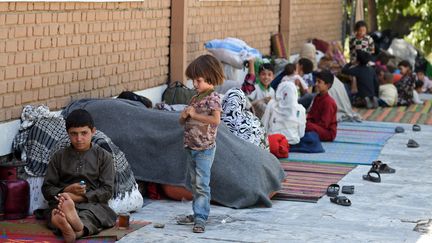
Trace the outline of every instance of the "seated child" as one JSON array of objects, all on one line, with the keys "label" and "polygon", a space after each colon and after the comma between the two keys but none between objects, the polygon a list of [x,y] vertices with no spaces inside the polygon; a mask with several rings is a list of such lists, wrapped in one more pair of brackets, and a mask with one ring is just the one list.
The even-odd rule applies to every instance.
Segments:
[{"label": "seated child", "polygon": [[358,92],[357,94],[353,94],[353,105],[360,107],[365,106],[370,109],[371,108],[376,108],[378,105],[378,97],[379,86],[376,75],[375,70],[371,67],[367,66],[370,59],[370,55],[366,52],[357,49],[356,59],[357,58],[358,65],[352,67],[351,64],[347,64],[342,70],[342,73],[355,77],[355,80]]},{"label": "seated child", "polygon": [[301,76],[306,83],[308,87],[308,93],[311,93],[314,86],[315,85],[312,72],[313,72],[313,64],[309,59],[305,58],[300,58],[297,63],[296,66],[296,68],[297,74]]},{"label": "seated child", "polygon": [[395,83],[398,93],[398,100],[397,104],[402,106],[406,106],[410,105],[414,103],[413,98],[413,93],[415,86],[415,78],[412,74],[412,70],[411,65],[408,61],[404,60],[398,64],[398,67],[402,76],[400,80],[399,81]]},{"label": "seated child", "polygon": [[414,104],[423,104],[424,102],[420,100],[419,94],[422,93],[422,88],[424,85],[423,81],[419,80],[418,79],[415,83],[415,89],[413,91],[413,100]]},{"label": "seated child", "polygon": [[321,141],[332,141],[335,139],[337,131],[337,120],[336,115],[337,111],[337,107],[336,103],[332,97],[328,94],[328,90],[330,89],[332,85],[334,80],[334,76],[331,72],[327,70],[320,71],[316,75],[316,88],[319,94],[315,96],[313,103],[307,116],[306,131],[312,131],[317,132]]},{"label": "seated child", "polygon": [[45,198],[49,203],[50,213],[48,219],[48,227],[63,235],[65,242],[75,242],[76,239],[84,236],[96,234],[104,228],[114,227],[116,220],[116,214],[108,205],[108,200],[112,197],[115,173],[114,168],[114,163],[111,155],[102,148],[95,144],[91,144],[91,140],[96,131],[92,117],[86,110],[78,109],[70,113],[66,120],[66,128],[71,144],[70,146],[59,150],[51,157],[42,187],[42,192]]},{"label": "seated child", "polygon": [[423,70],[419,70],[418,72],[417,70],[417,80],[419,80],[423,82],[424,83],[422,88],[422,92],[427,93],[431,93],[432,91],[432,81],[426,76],[424,71]]},{"label": "seated child", "polygon": [[301,105],[297,103],[297,89],[293,82],[281,82],[277,90],[275,99],[270,101],[263,116],[262,121],[268,134],[283,134],[288,141],[289,144],[297,144],[304,135],[305,131],[306,116],[305,115],[305,108]]},{"label": "seated child", "polygon": [[307,84],[301,76],[297,74],[296,69],[296,65],[290,63],[286,65],[284,69],[286,75],[282,78],[281,82],[290,82],[294,83],[297,87],[298,93],[299,91],[299,96],[303,96],[304,94],[308,93],[308,86]]},{"label": "seated child", "polygon": [[244,82],[242,86],[242,90],[247,96],[251,102],[256,116],[260,119],[265,111],[268,102],[275,96],[275,91],[270,85],[274,77],[274,68],[272,64],[268,63],[262,64],[259,68],[259,82],[255,82],[256,78],[255,74],[254,61],[252,58],[248,63],[249,71],[245,78]]},{"label": "seated child", "polygon": [[380,82],[379,91],[379,105],[383,107],[387,107],[396,105],[397,100],[398,96],[397,90],[393,83],[393,74],[389,73],[390,72],[385,72],[382,70],[379,75],[378,78]]}]

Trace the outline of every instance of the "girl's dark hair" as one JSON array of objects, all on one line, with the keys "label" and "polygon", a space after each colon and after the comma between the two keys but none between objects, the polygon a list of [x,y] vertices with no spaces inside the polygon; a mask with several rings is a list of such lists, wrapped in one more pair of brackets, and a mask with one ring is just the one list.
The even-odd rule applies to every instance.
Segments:
[{"label": "girl's dark hair", "polygon": [[265,70],[268,70],[272,72],[273,74],[274,72],[274,66],[270,63],[264,63],[260,65],[258,73],[260,73]]},{"label": "girl's dark hair", "polygon": [[189,65],[186,69],[185,73],[188,78],[193,80],[198,78],[202,78],[208,83],[214,85],[221,85],[224,80],[224,74],[222,65],[214,56],[207,54],[198,57],[192,62]]},{"label": "girl's dark hair", "polygon": [[303,73],[306,74],[308,74],[312,72],[313,70],[313,65],[312,61],[306,58],[302,58],[298,60],[298,64],[301,65]]},{"label": "girl's dark hair", "polygon": [[361,21],[356,22],[354,28],[355,31],[357,31],[362,27],[366,27],[367,29],[367,25],[365,21],[361,20]]},{"label": "girl's dark hair", "polygon": [[401,60],[403,61],[399,62],[398,67],[401,66],[403,66],[409,68],[410,72],[412,69],[412,67],[410,63],[406,60]]},{"label": "girl's dark hair", "polygon": [[296,65],[289,63],[285,66],[285,69],[284,67],[285,73],[286,75],[290,75],[294,74],[295,70],[295,66]]},{"label": "girl's dark hair", "polygon": [[87,126],[91,129],[95,128],[94,127],[94,122],[89,112],[83,109],[79,109],[72,111],[67,117],[65,122],[66,124],[66,128],[67,132],[70,128],[77,127],[83,127]]}]

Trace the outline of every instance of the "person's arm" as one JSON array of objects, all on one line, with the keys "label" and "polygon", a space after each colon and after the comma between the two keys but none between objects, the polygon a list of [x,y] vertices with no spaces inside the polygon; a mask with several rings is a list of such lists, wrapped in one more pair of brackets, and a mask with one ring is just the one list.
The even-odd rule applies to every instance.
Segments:
[{"label": "person's arm", "polygon": [[186,121],[189,116],[188,111],[189,107],[190,106],[186,107],[185,108],[181,113],[179,119],[179,123],[182,125],[184,125]]},{"label": "person's arm", "polygon": [[351,67],[351,63],[348,63],[344,66],[343,67],[341,71],[343,74],[350,75],[354,75],[353,68]]},{"label": "person's arm", "polygon": [[107,203],[109,199],[111,199],[113,192],[115,172],[114,167],[114,162],[112,156],[107,152],[103,151],[99,151],[99,156],[102,156],[100,165],[99,170],[99,187],[94,189],[90,189],[86,192],[85,197],[89,203]]},{"label": "person's arm", "polygon": [[375,47],[373,38],[371,36],[367,36],[370,38],[368,38],[368,42],[370,54],[374,54],[375,52]]},{"label": "person's arm", "polygon": [[249,61],[248,59],[248,73],[245,77],[244,81],[242,85],[241,90],[247,95],[251,94],[255,89],[255,81],[256,79],[254,65],[254,59],[250,59]]},{"label": "person's arm", "polygon": [[199,121],[203,123],[214,125],[219,125],[220,123],[221,111],[219,110],[213,110],[210,115],[201,114],[197,113],[193,107],[190,108],[189,114],[192,119]]},{"label": "person's arm", "polygon": [[47,201],[51,201],[56,200],[56,196],[63,191],[64,187],[62,187],[58,186],[60,182],[60,172],[57,165],[61,160],[61,155],[59,151],[52,156],[48,165],[47,171],[43,182],[41,190],[44,197]]}]

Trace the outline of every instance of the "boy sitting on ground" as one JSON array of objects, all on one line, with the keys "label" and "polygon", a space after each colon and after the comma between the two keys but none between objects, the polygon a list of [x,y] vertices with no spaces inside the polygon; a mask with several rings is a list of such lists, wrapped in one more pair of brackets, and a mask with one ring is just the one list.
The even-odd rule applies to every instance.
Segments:
[{"label": "boy sitting on ground", "polygon": [[114,227],[116,220],[116,214],[108,205],[108,200],[112,197],[114,182],[114,163],[111,155],[99,146],[90,142],[96,131],[91,115],[86,110],[78,109],[70,113],[66,120],[66,129],[70,139],[71,145],[58,151],[51,157],[42,187],[42,192],[45,198],[49,203],[50,211],[48,219],[48,227],[63,235],[65,242],[75,242],[76,239],[84,236],[96,234],[104,228]]},{"label": "boy sitting on ground", "polygon": [[424,83],[422,88],[422,92],[427,93],[432,93],[432,81],[426,76],[424,71],[422,70],[418,70],[416,74],[417,76],[417,80],[419,80],[423,82]]},{"label": "boy sitting on ground", "polygon": [[321,141],[332,141],[335,139],[337,131],[337,120],[336,115],[337,111],[337,107],[336,103],[332,97],[328,94],[328,90],[330,89],[332,85],[334,80],[334,76],[329,70],[324,70],[316,74],[316,88],[319,93],[314,99],[310,110],[307,116],[306,131],[314,131],[318,134]]},{"label": "boy sitting on ground", "polygon": [[300,97],[307,93],[308,93],[308,86],[307,84],[302,77],[298,74],[297,73],[296,69],[296,65],[290,63],[286,65],[284,69],[286,75],[282,78],[281,82],[290,82],[294,83],[296,87],[298,92],[298,96]]},{"label": "boy sitting on ground", "polygon": [[420,99],[419,94],[422,93],[422,88],[424,85],[423,81],[419,80],[418,79],[415,83],[415,89],[413,91],[413,100],[414,104],[423,104],[424,102]]},{"label": "boy sitting on ground", "polygon": [[380,82],[379,93],[379,100],[378,102],[380,106],[384,107],[388,107],[396,105],[397,100],[398,96],[397,90],[393,83],[393,74],[392,74],[388,72],[384,72],[384,70],[380,70],[380,72],[378,78]]},{"label": "boy sitting on ground", "polygon": [[251,102],[256,115],[260,120],[265,111],[267,105],[270,100],[275,97],[275,91],[270,85],[274,78],[274,68],[272,64],[268,63],[262,64],[259,68],[259,82],[255,82],[256,78],[255,73],[254,63],[254,59],[248,60],[248,67],[249,69],[242,86],[242,90],[247,96]]}]

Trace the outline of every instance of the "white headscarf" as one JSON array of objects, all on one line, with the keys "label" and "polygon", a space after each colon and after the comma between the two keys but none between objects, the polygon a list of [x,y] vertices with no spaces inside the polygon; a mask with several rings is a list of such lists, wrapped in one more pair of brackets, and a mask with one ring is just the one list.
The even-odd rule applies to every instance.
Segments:
[{"label": "white headscarf", "polygon": [[290,144],[297,144],[300,140],[300,138],[304,136],[306,120],[306,115],[305,108],[297,103],[298,97],[297,90],[295,84],[291,82],[282,82],[278,87],[276,92],[275,99],[270,101],[262,118],[262,122],[268,134],[272,134],[279,133],[285,135],[285,136]]}]

